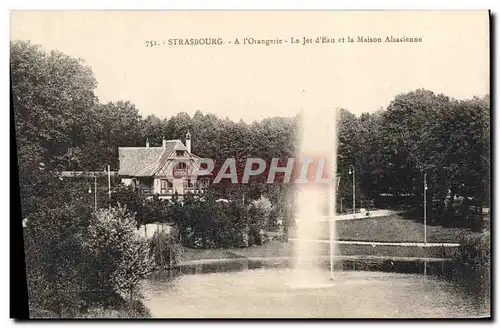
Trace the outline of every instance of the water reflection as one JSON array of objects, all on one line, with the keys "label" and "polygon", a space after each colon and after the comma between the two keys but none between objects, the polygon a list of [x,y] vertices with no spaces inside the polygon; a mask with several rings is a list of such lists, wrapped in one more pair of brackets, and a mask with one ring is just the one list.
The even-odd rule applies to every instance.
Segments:
[{"label": "water reflection", "polygon": [[[368,260],[364,261],[344,260],[337,262],[337,271],[332,286],[318,289],[293,289],[286,283],[292,272],[290,259],[268,261],[247,260],[243,261],[206,263],[197,265],[183,266],[177,269],[152,275],[144,284],[147,305],[155,317],[338,317],[434,317],[468,317],[489,316],[489,295],[484,289],[478,290],[448,279],[454,270],[452,263],[446,262],[401,262]],[[324,259],[325,275],[330,262]]]},{"label": "water reflection", "polygon": [[[335,261],[335,271],[378,271],[396,273],[409,273],[430,275],[449,276],[455,271],[455,265],[449,261],[438,261],[426,262],[421,260],[415,261],[397,261],[374,259],[344,259]],[[182,265],[175,269],[168,271],[154,273],[153,276],[167,276],[172,277],[185,274],[200,274],[222,272],[229,272],[263,268],[291,268],[293,264],[291,259],[284,258],[280,259],[266,260],[236,259],[233,261],[220,261],[214,260],[213,262],[207,261],[206,263]],[[317,259],[320,264],[325,270],[329,268],[330,263],[327,258]]]}]

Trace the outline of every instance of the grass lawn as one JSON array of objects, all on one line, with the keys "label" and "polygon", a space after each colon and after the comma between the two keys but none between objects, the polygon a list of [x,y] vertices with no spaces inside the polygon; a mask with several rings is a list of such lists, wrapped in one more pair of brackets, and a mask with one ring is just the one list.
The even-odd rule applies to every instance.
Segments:
[{"label": "grass lawn", "polygon": [[224,249],[196,249],[184,248],[180,256],[180,262],[187,261],[197,260],[210,259],[217,259],[238,258],[242,258],[230,250]]},{"label": "grass lawn", "polygon": [[[337,221],[336,223],[337,239],[342,240],[372,241],[385,242],[424,242],[424,227],[423,223],[417,222],[415,220],[402,218],[400,215],[391,215],[390,216],[362,219],[356,219]],[[438,243],[459,243],[457,234],[461,232],[468,232],[467,229],[427,225],[427,242]],[[325,223],[325,228],[321,230],[322,232],[318,239],[329,239],[329,234],[328,223]],[[291,236],[295,237],[295,233],[292,229]]]},{"label": "grass lawn", "polygon": [[181,262],[185,261],[209,259],[245,258],[256,257],[283,257],[292,256],[293,249],[290,243],[285,243],[273,240],[263,245],[257,245],[246,248],[222,249],[184,249],[184,250],[180,257]]}]

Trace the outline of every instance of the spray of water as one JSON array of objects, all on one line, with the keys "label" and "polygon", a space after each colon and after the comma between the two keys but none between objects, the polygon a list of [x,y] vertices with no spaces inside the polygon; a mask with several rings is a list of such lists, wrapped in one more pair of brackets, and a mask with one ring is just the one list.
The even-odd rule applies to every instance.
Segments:
[{"label": "spray of water", "polygon": [[[337,137],[337,111],[327,110],[308,111],[301,114],[301,131],[299,139],[299,157],[313,157],[317,159],[326,159],[327,163],[324,168],[324,176],[328,177],[328,184],[320,184],[313,181],[309,183],[296,185],[295,201],[297,210],[295,214],[297,237],[295,244],[295,258],[293,284],[303,286],[311,286],[324,284],[329,278],[333,278],[334,258],[338,253],[337,245],[332,242],[336,239],[336,234],[334,222],[335,213],[336,169]],[[328,225],[330,240],[329,250],[325,253],[325,244],[316,242],[319,238],[320,234]],[[330,272],[328,275],[320,259],[320,255],[330,255]],[[314,180],[316,173],[309,177]]]}]

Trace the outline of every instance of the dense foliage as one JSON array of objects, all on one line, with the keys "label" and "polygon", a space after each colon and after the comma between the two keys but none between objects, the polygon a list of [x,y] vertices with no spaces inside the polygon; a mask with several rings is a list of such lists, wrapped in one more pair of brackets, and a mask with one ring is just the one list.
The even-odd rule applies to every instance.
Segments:
[{"label": "dense foliage", "polygon": [[491,237],[489,232],[485,232],[475,235],[465,235],[460,237],[460,246],[455,251],[453,255],[454,262],[459,265],[458,269],[465,278],[480,278],[476,281],[489,281],[489,277],[491,265]]},{"label": "dense foliage", "polygon": [[[86,278],[92,281],[91,286],[99,286],[90,292],[96,297],[95,302],[107,301],[110,295],[116,295],[126,299],[131,302],[140,294],[139,283],[153,270],[153,262],[149,252],[149,246],[146,240],[137,234],[135,217],[124,207],[119,206],[96,212],[93,216],[86,230],[87,236],[83,239],[83,244],[87,251],[88,255]],[[99,295],[102,291],[105,295]]]},{"label": "dense foliage", "polygon": [[[262,230],[274,224],[277,218],[284,219],[286,232],[292,222],[294,206],[291,185],[267,184],[259,178],[246,185],[213,185],[204,200],[189,198],[182,203],[175,200],[168,204],[158,199],[147,201],[129,188],[114,186],[111,201],[99,183],[98,208],[112,208],[95,214],[91,182],[61,181],[54,173],[61,170],[102,171],[108,164],[114,172],[118,167],[118,147],[143,146],[147,138],[152,146],[160,145],[162,139],[182,139],[188,130],[192,136],[192,151],[199,156],[213,158],[219,166],[227,157],[236,157],[239,163],[248,157],[259,157],[269,162],[273,158],[295,157],[299,117],[270,117],[254,123],[235,122],[198,111],[192,117],[183,112],[169,118],[142,117],[135,105],[125,100],[101,104],[94,93],[97,83],[90,68],[81,61],[56,51],[48,53],[27,42],[11,42],[11,81],[14,97],[16,135],[23,219],[29,221],[25,231],[25,248],[31,308],[62,315],[72,315],[95,306],[103,307],[135,297],[137,281],[149,270],[150,247],[134,237],[132,231],[139,225],[156,221],[174,223],[179,230],[178,238],[183,245],[191,247],[226,247],[245,246],[262,242]],[[341,179],[337,199],[345,207],[351,207],[353,176],[348,173],[353,165],[357,208],[366,200],[380,201],[381,193],[403,198],[420,213],[423,190],[423,173],[427,173],[429,206],[434,217],[451,221],[470,216],[468,209],[475,205],[477,218],[489,200],[490,166],[490,97],[457,100],[420,89],[396,96],[386,109],[357,117],[344,108],[339,113],[338,175]],[[173,254],[155,251],[151,254],[157,261],[172,261]],[[157,235],[154,245],[168,245],[174,241]],[[452,205],[455,199],[463,200],[458,210]],[[225,197],[231,202],[217,202]]]},{"label": "dense foliage", "polygon": [[169,219],[173,221],[179,228],[180,232],[180,239],[183,245],[187,247],[200,248],[212,248],[221,247],[225,248],[234,247],[246,247],[255,244],[261,244],[264,242],[262,232],[271,217],[270,208],[257,202],[253,204],[246,204],[242,202],[234,201],[230,202],[218,201],[212,197],[208,197],[202,200],[193,198],[189,199],[182,203],[174,201],[169,207]]},{"label": "dense foliage", "polygon": [[[338,173],[342,180],[338,200],[342,199],[345,205],[351,206],[352,190],[352,176],[348,174],[350,164],[355,167],[355,179],[358,207],[363,205],[365,199],[375,200],[377,206],[382,206],[386,200],[381,195],[391,195],[390,203],[404,203],[416,209],[415,213],[423,213],[420,207],[423,200],[424,174],[427,174],[427,194],[429,214],[432,219],[448,224],[454,221],[465,218],[470,220],[480,218],[482,207],[489,205],[490,172],[490,101],[488,96],[466,100],[451,99],[443,95],[437,95],[430,91],[419,89],[395,97],[386,110],[380,110],[371,114],[362,114],[358,119],[345,110],[341,110],[339,132]],[[476,207],[476,213],[470,213],[469,207]]]},{"label": "dense foliage", "polygon": [[92,213],[84,206],[77,207],[71,199],[65,205],[52,208],[41,208],[36,211],[37,215],[27,222],[25,230],[25,249],[30,307],[30,313],[32,317],[42,316],[75,317],[97,309],[124,311],[131,315],[147,315],[140,302],[141,294],[139,290],[140,282],[152,270],[152,263],[147,242],[137,235],[135,218],[125,208],[117,207]]},{"label": "dense foliage", "polygon": [[151,257],[154,261],[155,268],[160,270],[173,268],[177,265],[178,261],[178,257],[181,252],[181,248],[178,243],[177,236],[176,232],[166,232],[162,230],[157,230],[159,231],[155,231],[152,237],[149,242],[150,247],[149,249]]},{"label": "dense foliage", "polygon": [[[275,117],[252,123],[235,122],[198,111],[191,117],[183,112],[169,118],[147,117],[143,119],[133,104],[126,102],[99,104],[93,92],[96,84],[91,71],[76,60],[56,52],[47,54],[29,43],[15,41],[11,48],[11,61],[14,93],[17,99],[16,123],[19,143],[19,160],[21,164],[21,179],[31,184],[30,173],[23,170],[41,162],[49,169],[102,170],[109,163],[113,171],[118,168],[118,146],[143,146],[148,138],[151,145],[161,145],[161,138],[182,139],[187,131],[191,131],[193,152],[199,156],[213,158],[219,166],[229,157],[241,159],[260,157],[264,159],[295,157],[298,117],[287,118]],[[348,207],[352,198],[352,176],[348,174],[350,165],[354,165],[357,201],[376,198],[379,194],[406,195],[414,202],[421,203],[423,171],[427,172],[429,189],[428,194],[436,199],[436,205],[444,209],[446,196],[459,197],[479,208],[489,202],[490,108],[489,97],[457,100],[422,89],[396,96],[387,109],[357,117],[344,109],[340,109],[339,122],[338,173],[341,178],[339,196]],[[269,193],[269,187],[255,180],[251,187],[239,186],[248,198],[258,199],[262,193]],[[221,195],[225,197],[234,192],[225,186],[219,186]]]}]

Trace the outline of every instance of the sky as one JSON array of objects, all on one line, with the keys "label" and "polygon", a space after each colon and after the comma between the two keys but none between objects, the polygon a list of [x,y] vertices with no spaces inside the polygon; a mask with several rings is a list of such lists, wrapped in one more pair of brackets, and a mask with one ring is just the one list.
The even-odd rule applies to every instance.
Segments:
[{"label": "sky", "polygon": [[[156,11],[13,11],[11,15],[11,40],[29,40],[47,50],[58,50],[72,56],[81,58],[91,67],[98,82],[96,93],[101,102],[128,100],[135,104],[143,116],[154,114],[159,117],[169,117],[180,112],[192,114],[197,111],[249,122],[271,116],[291,116],[302,110],[326,110],[342,107],[358,115],[364,112],[372,112],[388,105],[397,94],[421,88],[461,99],[489,93],[489,25],[487,11],[375,11],[368,12],[315,11],[246,11],[162,12]],[[422,37],[422,43],[328,43],[265,45],[234,45],[236,37],[241,43],[243,38],[291,40],[292,36],[300,40],[306,37],[315,40],[317,36],[330,38],[387,37]],[[168,46],[146,47],[146,40],[221,37],[226,43],[220,46]]]}]

